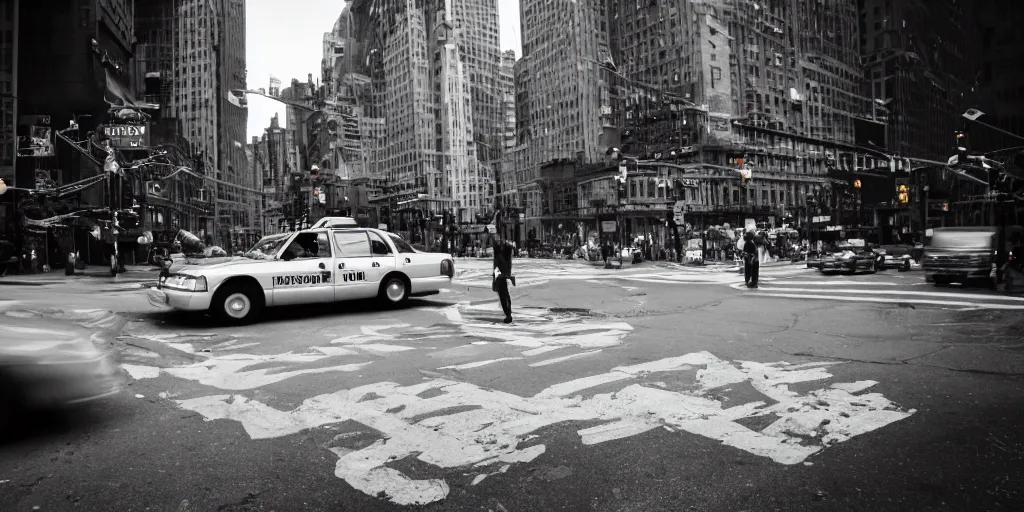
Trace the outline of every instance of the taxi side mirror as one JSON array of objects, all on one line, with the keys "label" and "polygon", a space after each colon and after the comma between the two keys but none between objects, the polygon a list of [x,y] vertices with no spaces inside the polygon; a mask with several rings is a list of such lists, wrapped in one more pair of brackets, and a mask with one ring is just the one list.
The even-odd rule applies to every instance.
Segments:
[{"label": "taxi side mirror", "polygon": [[294,259],[296,257],[294,253],[290,250],[285,250],[283,254],[281,255],[281,259],[284,261],[290,261]]}]

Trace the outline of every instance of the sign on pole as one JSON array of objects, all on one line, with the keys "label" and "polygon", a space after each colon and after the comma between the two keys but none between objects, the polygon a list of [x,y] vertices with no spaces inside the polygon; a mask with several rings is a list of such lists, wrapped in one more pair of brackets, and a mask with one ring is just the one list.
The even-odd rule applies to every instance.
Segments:
[{"label": "sign on pole", "polygon": [[111,146],[120,149],[144,149],[149,147],[150,143],[150,136],[146,125],[108,125],[104,127],[104,133],[110,140]]}]

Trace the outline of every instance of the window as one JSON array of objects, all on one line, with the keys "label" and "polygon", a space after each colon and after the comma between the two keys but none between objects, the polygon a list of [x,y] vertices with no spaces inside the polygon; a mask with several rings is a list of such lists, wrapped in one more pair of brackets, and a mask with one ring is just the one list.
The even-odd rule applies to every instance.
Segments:
[{"label": "window", "polygon": [[404,239],[397,235],[392,233],[388,233],[390,238],[398,250],[399,253],[416,253],[415,249]]},{"label": "window", "polygon": [[336,231],[334,234],[335,247],[338,251],[339,257],[370,257],[371,253],[368,239],[365,232],[361,231]]},{"label": "window", "polygon": [[385,256],[393,253],[387,243],[377,233],[369,232],[371,251],[374,256]]},{"label": "window", "polygon": [[288,247],[283,256],[288,259],[300,259],[329,258],[332,256],[327,235],[323,232],[317,233],[300,233]]}]

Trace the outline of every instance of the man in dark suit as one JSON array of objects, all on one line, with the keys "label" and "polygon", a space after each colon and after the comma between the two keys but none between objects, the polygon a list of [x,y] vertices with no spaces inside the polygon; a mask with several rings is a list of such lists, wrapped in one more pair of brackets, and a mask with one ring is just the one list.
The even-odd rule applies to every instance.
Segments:
[{"label": "man in dark suit", "polygon": [[513,322],[511,311],[511,300],[508,287],[509,281],[515,287],[515,278],[512,273],[512,265],[513,247],[509,242],[501,238],[500,234],[493,234],[490,236],[491,244],[494,254],[494,262],[492,288],[498,294],[502,310],[505,316],[504,323],[509,324]]}]

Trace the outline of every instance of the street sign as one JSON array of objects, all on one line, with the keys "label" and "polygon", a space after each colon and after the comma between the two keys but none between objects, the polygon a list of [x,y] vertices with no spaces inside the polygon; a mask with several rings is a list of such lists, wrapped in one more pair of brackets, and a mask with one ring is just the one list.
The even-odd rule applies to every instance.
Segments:
[{"label": "street sign", "polygon": [[604,233],[613,233],[617,231],[617,221],[601,221],[601,231]]},{"label": "street sign", "polygon": [[104,127],[104,133],[110,140],[110,146],[121,149],[144,149],[149,147],[150,141],[150,135],[146,125],[108,125]]}]

